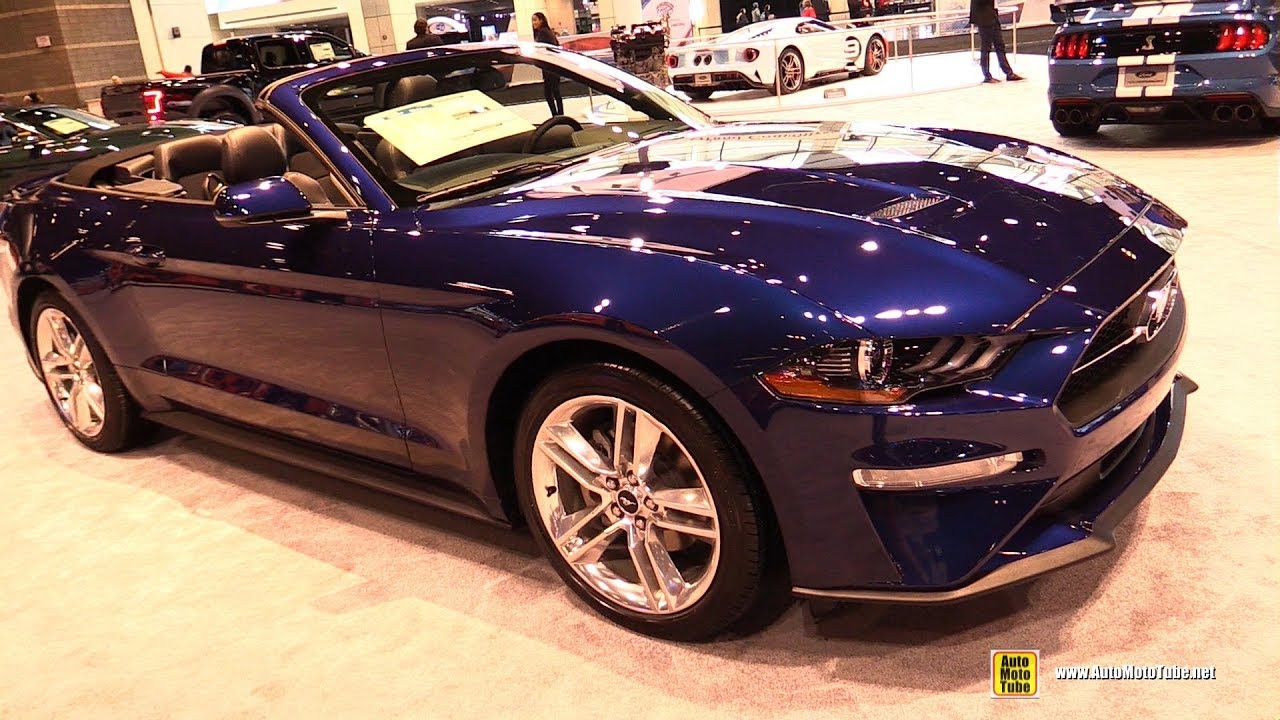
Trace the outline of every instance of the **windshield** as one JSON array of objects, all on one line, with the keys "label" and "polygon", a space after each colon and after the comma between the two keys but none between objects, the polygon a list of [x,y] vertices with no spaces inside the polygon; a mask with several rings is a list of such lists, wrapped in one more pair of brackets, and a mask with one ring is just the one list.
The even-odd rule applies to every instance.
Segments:
[{"label": "windshield", "polygon": [[68,138],[90,130],[107,130],[117,127],[116,123],[100,117],[74,109],[61,107],[41,107],[24,109],[8,112],[7,117],[13,121],[33,127],[46,134],[60,138]]},{"label": "windshield", "polygon": [[305,92],[304,101],[339,135],[399,204],[410,204],[457,198],[502,189],[535,175],[551,172],[608,147],[639,141],[662,134],[711,125],[709,117],[674,96],[615,68],[561,49],[532,46],[471,46],[471,50],[346,76]]}]

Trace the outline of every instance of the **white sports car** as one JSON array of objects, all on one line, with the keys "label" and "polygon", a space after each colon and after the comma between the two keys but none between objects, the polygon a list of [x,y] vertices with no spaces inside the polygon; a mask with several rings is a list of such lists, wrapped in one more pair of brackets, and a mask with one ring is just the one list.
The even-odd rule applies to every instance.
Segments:
[{"label": "white sports car", "polygon": [[670,49],[666,59],[674,88],[697,100],[707,100],[715,91],[763,88],[786,94],[797,91],[813,80],[839,75],[875,75],[882,70],[888,59],[888,46],[883,36],[874,28],[840,28],[815,19],[800,17],[758,22],[703,43],[696,43]]}]

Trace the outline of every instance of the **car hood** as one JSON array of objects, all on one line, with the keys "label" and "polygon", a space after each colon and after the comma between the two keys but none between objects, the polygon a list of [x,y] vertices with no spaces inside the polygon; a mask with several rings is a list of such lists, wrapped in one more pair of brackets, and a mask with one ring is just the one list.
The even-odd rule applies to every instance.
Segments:
[{"label": "car hood", "polygon": [[[609,149],[565,170],[518,189],[526,200],[575,197],[584,223],[534,215],[521,223],[578,234],[630,238],[678,253],[682,249],[791,288],[871,326],[876,316],[945,307],[948,301],[988,307],[974,316],[974,324],[1005,328],[1095,260],[1155,204],[1169,233],[1176,235],[1185,223],[1129,183],[1084,161],[1047,148],[988,135],[821,122],[817,124],[733,124],[677,134]],[[1137,290],[1151,273],[1144,264],[1111,274],[1111,282]],[[1106,313],[1131,293],[1102,292],[1074,299]],[[630,213],[619,209],[637,201],[645,207]]]}]

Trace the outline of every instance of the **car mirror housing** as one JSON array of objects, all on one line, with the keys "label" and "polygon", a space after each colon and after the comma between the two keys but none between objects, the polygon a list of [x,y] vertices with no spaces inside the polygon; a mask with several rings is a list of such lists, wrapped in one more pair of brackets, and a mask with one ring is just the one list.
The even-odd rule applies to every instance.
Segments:
[{"label": "car mirror housing", "polygon": [[218,222],[226,226],[241,226],[268,223],[326,220],[335,219],[335,213],[323,211],[314,211],[311,203],[302,191],[285,177],[274,176],[258,180],[240,183],[225,187],[214,198],[214,209]]}]

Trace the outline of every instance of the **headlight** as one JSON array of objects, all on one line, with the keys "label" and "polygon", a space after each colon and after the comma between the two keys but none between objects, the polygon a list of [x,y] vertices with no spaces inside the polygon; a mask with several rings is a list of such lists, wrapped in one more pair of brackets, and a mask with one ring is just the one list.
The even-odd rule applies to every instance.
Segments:
[{"label": "headlight", "polygon": [[989,377],[1025,338],[1021,335],[999,335],[995,336],[955,336],[907,339],[870,338],[824,346],[793,359],[778,369],[761,376],[765,383],[778,394],[788,398],[867,404],[889,404],[901,402],[922,391]]}]

